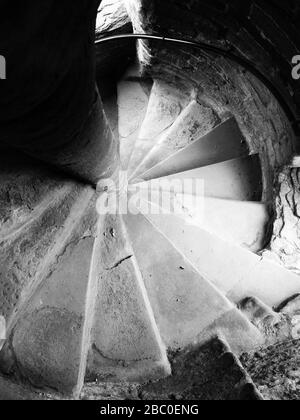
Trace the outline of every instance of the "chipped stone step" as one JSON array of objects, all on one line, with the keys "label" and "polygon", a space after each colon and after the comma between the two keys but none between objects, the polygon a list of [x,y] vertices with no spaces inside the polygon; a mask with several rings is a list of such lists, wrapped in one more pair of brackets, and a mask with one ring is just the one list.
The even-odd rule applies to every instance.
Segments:
[{"label": "chipped stone step", "polygon": [[249,155],[249,149],[235,119],[230,117],[228,120],[221,124],[205,136],[197,140],[182,150],[170,156],[166,159],[143,174],[138,177],[145,180],[163,177],[177,173],[188,171],[197,168],[219,163]]},{"label": "chipped stone step", "polygon": [[81,389],[80,372],[82,362],[83,330],[85,319],[86,302],[89,279],[90,264],[94,240],[94,202],[81,217],[81,222],[73,230],[72,234],[61,253],[55,256],[55,264],[45,278],[41,279],[39,287],[32,296],[19,316],[0,355],[0,370],[10,377],[20,376],[27,380],[38,389],[50,389],[58,391],[63,394],[78,395]]},{"label": "chipped stone step", "polygon": [[[162,211],[168,214],[174,211],[181,215],[185,222],[191,226],[195,226],[213,234],[220,238],[225,242],[229,242],[243,247],[253,252],[259,252],[264,248],[266,241],[266,236],[269,219],[268,206],[262,203],[219,199],[197,197],[187,194],[176,194],[168,195],[169,200],[160,200],[160,194],[153,194],[149,201],[153,206],[160,205]],[[151,211],[150,218],[153,213]]]},{"label": "chipped stone step", "polygon": [[277,306],[284,300],[300,291],[300,277],[265,257],[259,256],[239,246],[226,242],[201,228],[186,223],[181,217],[174,215],[151,216],[151,220],[155,225],[193,265],[223,293],[233,302],[238,303],[243,299],[250,296],[255,296],[271,307]]},{"label": "chipped stone step", "polygon": [[137,177],[167,158],[171,155],[181,150],[196,140],[207,134],[220,122],[218,117],[211,108],[204,106],[193,100],[182,112],[171,127],[160,139],[138,167],[132,177]]},{"label": "chipped stone step", "polygon": [[154,189],[169,190],[170,185],[175,192],[193,194],[195,193],[195,182],[203,182],[204,192],[204,196],[242,201],[257,201],[261,200],[262,194],[262,174],[260,162],[258,155],[252,155],[242,158],[235,159],[201,168],[197,168],[190,171],[182,172],[162,178],[158,178],[153,181],[151,180],[143,183],[139,183],[137,187],[142,188],[149,188]]},{"label": "chipped stone step", "polygon": [[[288,310],[283,306],[281,311],[276,308],[271,308],[255,297],[249,297],[244,299],[239,303],[238,307],[252,323],[254,325],[259,329],[266,338],[266,345],[271,345],[275,343],[291,340],[300,339],[300,317],[299,313]],[[287,301],[291,302],[296,298],[292,296],[290,299],[285,301],[282,305],[284,305]]]},{"label": "chipped stone step", "polygon": [[140,270],[145,283],[156,321],[164,343],[171,349],[176,350],[210,338],[219,331],[226,335],[235,350],[240,351],[252,348],[262,344],[262,338],[259,332],[252,326],[248,320],[237,311],[227,298],[222,295],[173,245],[146,217],[137,211],[137,215],[129,214],[124,217],[127,229]]},{"label": "chipped stone step", "polygon": [[130,158],[143,121],[146,114],[148,103],[148,97],[140,82],[134,81],[121,81],[118,85],[118,102],[119,124],[120,152],[122,169],[127,170]]},{"label": "chipped stone step", "polygon": [[279,327],[282,322],[284,318],[280,314],[276,312],[270,307],[255,297],[247,297],[240,302],[238,306],[239,308],[251,322],[254,325],[264,334],[270,338],[273,332],[277,331],[277,339],[279,339]]},{"label": "chipped stone step", "polygon": [[57,190],[57,198],[53,190],[54,202],[43,211],[41,215],[15,234],[0,243],[1,254],[0,261],[0,284],[1,288],[0,301],[1,314],[5,317],[9,331],[19,315],[20,311],[38,285],[47,277],[55,265],[58,257],[65,247],[75,227],[80,223],[82,214],[86,211],[87,206],[94,195],[94,189],[70,182],[68,192],[64,195],[59,195],[60,189]]},{"label": "chipped stone step", "polygon": [[94,321],[91,333],[91,344],[88,358],[86,380],[111,381],[137,381],[156,380],[170,374],[170,367],[167,357],[166,350],[162,342],[152,311],[144,284],[131,247],[128,240],[127,235],[121,216],[106,215],[100,235],[102,244],[97,263],[98,294],[96,299]]},{"label": "chipped stone step", "polygon": [[128,170],[129,174],[133,173],[158,140],[158,137],[164,133],[168,129],[169,129],[180,114],[185,105],[187,100],[181,92],[161,81],[156,80],[153,85],[150,96],[146,115],[143,123],[131,157]]}]

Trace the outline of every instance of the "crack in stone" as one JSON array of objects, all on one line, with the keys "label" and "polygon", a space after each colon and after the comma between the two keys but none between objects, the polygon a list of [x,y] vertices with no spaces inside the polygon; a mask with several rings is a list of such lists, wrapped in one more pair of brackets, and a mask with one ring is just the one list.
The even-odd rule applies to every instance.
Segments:
[{"label": "crack in stone", "polygon": [[121,260],[111,267],[106,269],[106,271],[110,271],[113,270],[118,267],[124,262],[132,258],[133,256],[134,255],[130,255],[126,257]]}]

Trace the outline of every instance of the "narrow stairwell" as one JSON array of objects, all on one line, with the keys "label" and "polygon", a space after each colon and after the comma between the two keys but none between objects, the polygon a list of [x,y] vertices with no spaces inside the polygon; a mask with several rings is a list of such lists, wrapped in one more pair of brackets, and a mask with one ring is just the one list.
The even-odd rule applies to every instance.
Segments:
[{"label": "narrow stairwell", "polygon": [[[37,180],[32,180],[32,191],[38,191],[30,209],[17,205],[6,214],[13,200],[8,201],[1,220],[0,243],[2,250],[0,312],[8,326],[6,339],[0,354],[1,384],[8,380],[19,390],[26,386],[34,396],[39,389],[54,396],[56,392],[72,398],[92,398],[110,387],[117,389],[124,383],[138,399],[161,397],[228,399],[262,399],[251,379],[238,360],[241,354],[261,347],[267,342],[266,331],[251,317],[242,302],[254,297],[270,308],[279,306],[283,301],[300,292],[300,277],[268,259],[264,253],[271,219],[269,204],[262,201],[264,187],[259,155],[251,152],[235,118],[230,115],[220,117],[194,98],[161,80],[143,79],[135,68],[127,73],[118,85],[118,125],[122,182],[114,186],[111,180],[102,180],[97,191],[73,181],[46,180],[47,191],[38,190]],[[100,212],[99,201],[106,204],[112,196],[123,206],[112,213]],[[186,368],[183,383],[188,385],[189,393],[180,388],[179,379]],[[168,205],[162,200],[155,200],[165,192],[170,192]],[[201,194],[193,186],[198,181],[205,187]],[[187,376],[191,374],[196,385],[192,387]],[[169,204],[181,212],[170,212]],[[198,368],[201,376],[190,370]],[[28,182],[26,176],[20,175],[24,182]],[[227,390],[222,379],[227,378]]]}]

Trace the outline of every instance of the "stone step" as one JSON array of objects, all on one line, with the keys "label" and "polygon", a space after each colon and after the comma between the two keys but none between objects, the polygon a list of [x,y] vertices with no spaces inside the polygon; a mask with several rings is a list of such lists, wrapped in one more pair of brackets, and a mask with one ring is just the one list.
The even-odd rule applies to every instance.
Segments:
[{"label": "stone step", "polygon": [[146,180],[163,177],[177,173],[191,170],[197,168],[227,161],[249,155],[249,149],[235,119],[230,118],[201,139],[197,140],[182,150],[172,155],[145,173],[140,175],[139,178]]},{"label": "stone step", "polygon": [[0,242],[7,240],[9,236],[16,235],[27,224],[36,219],[50,206],[54,205],[55,200],[65,196],[70,192],[70,182],[67,180],[42,167],[26,157],[18,156],[14,151],[14,157],[8,152],[0,155],[0,177],[1,181],[0,186]]},{"label": "stone step", "polygon": [[129,174],[133,173],[137,167],[157,142],[160,135],[166,132],[178,117],[185,106],[187,100],[181,92],[161,81],[156,80],[153,85],[150,96],[146,115],[144,120],[132,154],[128,170]]},{"label": "stone step", "polygon": [[90,381],[110,382],[123,381],[136,381],[157,380],[170,374],[170,368],[165,349],[155,322],[144,284],[131,247],[128,241],[126,231],[121,216],[106,215],[100,234],[102,243],[97,264],[98,291],[96,300],[94,321],[91,336],[91,343],[88,360],[86,379]]},{"label": "stone step", "polygon": [[29,300],[16,321],[8,341],[9,345],[5,345],[0,355],[0,368],[8,376],[22,376],[38,389],[43,389],[47,388],[56,390],[63,394],[79,395],[82,386],[81,377],[83,335],[85,319],[87,291],[88,291],[91,256],[93,251],[95,212],[94,207],[95,203],[91,202],[80,219],[60,254],[55,256],[56,261],[49,274],[40,283],[39,287]]},{"label": "stone step", "polygon": [[296,156],[293,156],[289,165],[292,168],[300,168],[300,156],[298,155],[294,155]]},{"label": "stone step", "polygon": [[121,81],[118,85],[118,100],[119,126],[120,152],[122,168],[123,170],[127,170],[131,155],[140,130],[141,126],[146,114],[149,99],[142,86],[138,81]]},{"label": "stone step", "polygon": [[[159,205],[162,212],[167,214],[174,213],[180,215],[188,225],[195,226],[207,231],[219,237],[225,242],[233,243],[243,247],[253,252],[258,252],[262,250],[266,243],[266,236],[269,219],[268,207],[264,203],[239,201],[209,198],[196,197],[192,195],[184,194],[169,194],[162,200],[160,194],[153,194],[149,201],[151,205],[155,206]],[[153,211],[150,213],[150,217]]]},{"label": "stone step", "polygon": [[260,201],[262,196],[262,174],[260,162],[258,155],[253,155],[245,157],[231,160],[216,164],[179,173],[165,177],[155,179],[155,182],[151,181],[147,181],[135,187],[142,188],[149,188],[154,189],[169,190],[170,185],[175,192],[193,194],[195,193],[195,182],[199,181],[203,182],[204,192],[205,196],[243,201]]},{"label": "stone step", "polygon": [[[57,186],[47,192],[47,196],[41,200],[38,204],[31,205],[25,198],[20,203],[11,206],[12,202],[9,203],[2,201],[4,213],[9,214],[10,217],[4,217],[5,221],[1,224],[0,243],[10,242],[14,239],[21,235],[42,218],[43,214],[51,209],[56,209],[59,202],[61,202],[72,193],[72,188],[68,182],[64,186]],[[22,194],[21,193],[18,199],[19,201]]]},{"label": "stone step", "polygon": [[[172,366],[172,375],[158,381],[143,384],[111,383],[87,383],[83,389],[80,399],[87,400],[116,400],[167,401],[174,401],[181,402],[194,400],[199,401],[213,401],[262,400],[262,397],[237,357],[225,341],[219,337],[215,337],[202,345],[194,345],[182,350],[170,354]],[[196,414],[197,405],[189,412]]]},{"label": "stone step", "polygon": [[219,119],[212,109],[204,106],[193,100],[188,105],[182,112],[171,127],[160,139],[138,167],[132,177],[137,177],[167,158],[171,155],[181,150],[196,140],[202,137],[212,131],[216,125],[220,122]]},{"label": "stone step", "polygon": [[38,285],[46,278],[56,265],[58,256],[62,253],[71,236],[74,229],[80,222],[81,218],[94,194],[94,189],[66,181],[66,188],[63,195],[60,188],[54,189],[52,193],[53,202],[48,207],[29,223],[26,224],[0,242],[1,255],[0,260],[0,287],[2,291],[0,298],[1,315],[5,317],[9,331],[18,317],[20,311]]},{"label": "stone step", "polygon": [[230,345],[237,351],[248,350],[262,343],[262,338],[259,333],[250,323],[206,278],[202,276],[192,264],[181,254],[161,232],[152,225],[148,219],[137,211],[137,215],[127,214],[124,218],[128,232],[139,267],[146,286],[153,312],[163,340],[167,347],[173,350],[181,349],[193,343],[208,339],[219,331],[229,335]]},{"label": "stone step", "polygon": [[277,306],[284,300],[295,294],[300,292],[300,277],[265,257],[259,256],[241,247],[224,241],[216,236],[200,228],[186,223],[180,216],[172,215],[147,215],[152,222],[198,270],[204,276],[208,279],[233,302],[238,303],[243,299],[250,296],[255,296],[271,307]]}]

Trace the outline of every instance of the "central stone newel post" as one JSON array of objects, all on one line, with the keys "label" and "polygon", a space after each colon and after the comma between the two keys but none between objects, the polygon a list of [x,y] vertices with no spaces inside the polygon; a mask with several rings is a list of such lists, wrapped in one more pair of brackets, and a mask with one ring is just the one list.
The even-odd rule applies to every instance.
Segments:
[{"label": "central stone newel post", "polygon": [[95,23],[100,0],[83,0],[76,2],[69,0],[60,3],[53,0],[48,0],[47,5],[37,0],[25,1],[15,9],[7,2],[0,1],[0,13],[3,18],[0,29],[0,51],[6,61],[6,80],[0,84],[0,124],[1,134],[0,145],[12,147],[38,159],[44,161],[95,185],[99,179],[110,177],[115,171],[118,165],[118,146],[109,127],[95,83]]}]

